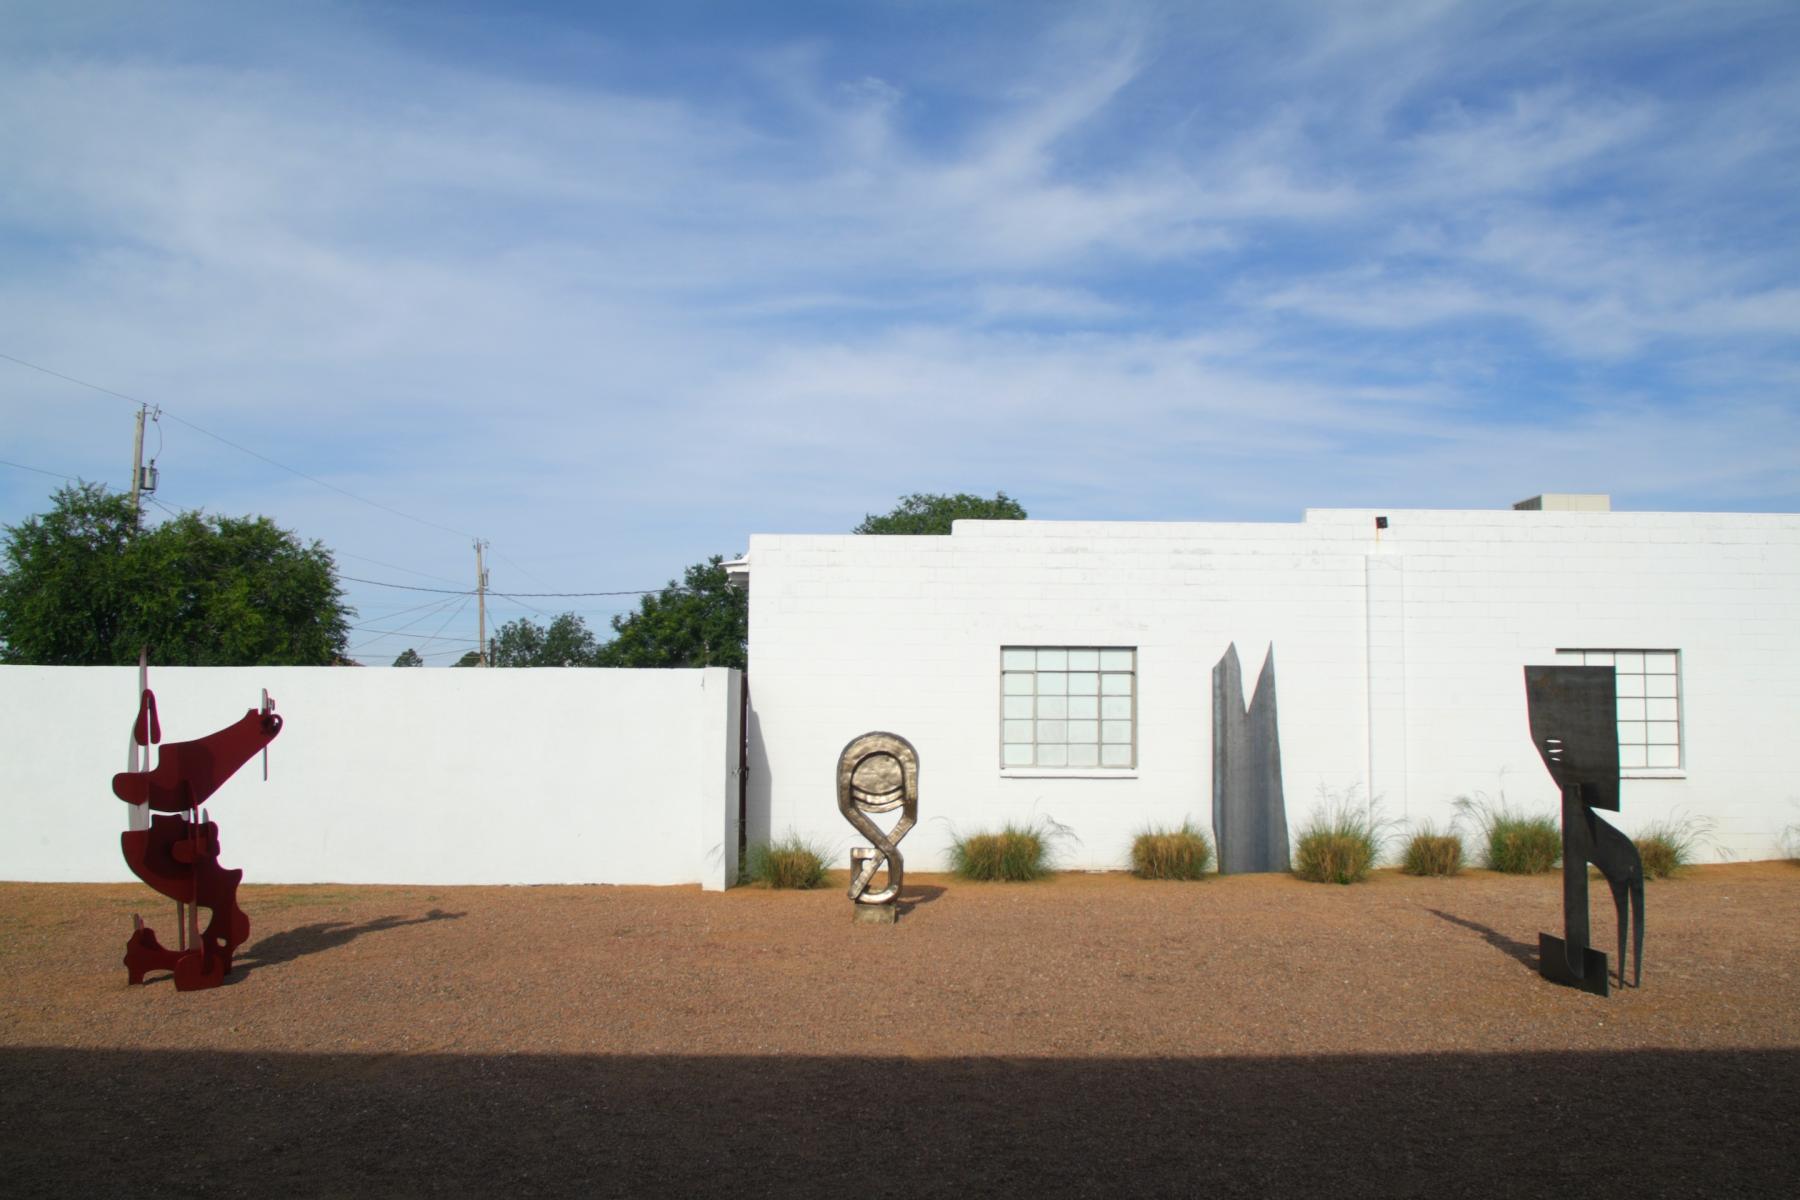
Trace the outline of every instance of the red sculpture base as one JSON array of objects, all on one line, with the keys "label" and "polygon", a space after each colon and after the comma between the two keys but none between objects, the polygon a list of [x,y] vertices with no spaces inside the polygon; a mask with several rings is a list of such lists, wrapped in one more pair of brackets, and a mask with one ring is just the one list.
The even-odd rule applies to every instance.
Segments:
[{"label": "red sculpture base", "polygon": [[182,903],[208,909],[212,915],[202,930],[196,913],[188,950],[174,950],[161,946],[153,932],[134,916],[135,930],[127,945],[126,962],[130,984],[142,984],[145,971],[173,970],[178,991],[197,990],[218,986],[230,970],[235,951],[249,936],[250,920],[235,903],[242,870],[220,868],[218,831],[216,823],[160,814],[153,817],[150,829],[124,832],[120,837],[126,861],[135,874],[157,891]]},{"label": "red sculpture base", "polygon": [[144,925],[140,917],[134,915],[135,931],[127,943],[124,964],[127,968],[129,985],[143,985],[147,973],[165,970],[172,971],[177,991],[202,990],[221,986],[229,965],[227,957],[204,949],[172,950],[161,946],[153,929]]}]

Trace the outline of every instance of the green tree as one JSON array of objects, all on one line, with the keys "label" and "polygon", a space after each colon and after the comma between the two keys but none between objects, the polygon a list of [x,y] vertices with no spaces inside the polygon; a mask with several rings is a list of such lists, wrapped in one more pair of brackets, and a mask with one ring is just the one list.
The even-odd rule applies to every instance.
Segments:
[{"label": "green tree", "polygon": [[613,640],[600,648],[596,665],[608,667],[696,667],[707,666],[746,667],[748,594],[728,584],[722,555],[713,555],[708,561],[687,567],[682,583],[672,582],[660,592],[643,596],[635,613],[612,617]]},{"label": "green tree", "polygon": [[82,483],[56,491],[51,511],[6,528],[5,560],[0,586],[0,662],[105,666],[116,661],[136,661],[135,649],[126,660],[114,658],[126,623],[124,563],[132,536],[132,510],[128,497],[107,494],[101,486]]},{"label": "green tree", "polygon": [[422,667],[424,663],[423,659],[414,648],[410,647],[397,656],[392,665],[396,667]]},{"label": "green tree", "polygon": [[952,522],[959,519],[1018,520],[1027,518],[1025,508],[1002,492],[998,492],[991,500],[963,492],[951,495],[914,493],[903,497],[895,508],[885,515],[868,514],[851,532],[858,534],[897,535],[949,535],[952,531]]},{"label": "green tree", "polygon": [[526,617],[503,624],[489,643],[489,664],[495,667],[561,667],[594,666],[599,649],[596,638],[579,614],[567,612],[552,619],[548,627],[542,627]]},{"label": "green tree", "polygon": [[5,528],[4,564],[0,579],[0,662],[54,665],[114,665],[135,663],[140,647],[148,646],[152,662],[168,665],[325,665],[344,660],[351,609],[344,606],[331,553],[317,541],[307,544],[263,517],[229,518],[186,512],[152,529],[135,528],[128,499],[83,482],[54,493],[51,511]]},{"label": "green tree", "polygon": [[477,650],[469,650],[451,665],[458,668],[478,667],[481,663],[481,653]]}]

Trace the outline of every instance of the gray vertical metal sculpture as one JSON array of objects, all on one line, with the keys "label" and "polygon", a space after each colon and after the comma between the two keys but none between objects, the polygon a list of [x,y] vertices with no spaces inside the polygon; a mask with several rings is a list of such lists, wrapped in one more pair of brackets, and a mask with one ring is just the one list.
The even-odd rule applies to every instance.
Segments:
[{"label": "gray vertical metal sculpture", "polygon": [[1593,863],[1609,881],[1617,909],[1619,985],[1623,988],[1627,930],[1632,930],[1634,959],[1633,986],[1640,986],[1644,925],[1644,879],[1640,855],[1629,838],[1598,816],[1594,809],[1620,810],[1615,671],[1612,667],[1568,666],[1526,666],[1525,673],[1531,736],[1562,795],[1564,937],[1540,934],[1540,974],[1548,980],[1607,996],[1609,977],[1606,955],[1590,947],[1586,864]]},{"label": "gray vertical metal sculpture", "polygon": [[1282,782],[1272,644],[1267,652],[1251,703],[1245,707],[1238,654],[1233,642],[1213,670],[1213,820],[1221,873],[1281,872],[1289,867],[1289,842]]},{"label": "gray vertical metal sculpture", "polygon": [[[917,822],[919,757],[909,740],[889,732],[871,732],[850,740],[839,756],[836,775],[836,792],[839,811],[873,845],[852,847],[849,895],[854,903],[853,916],[858,920],[890,924],[896,917],[895,903],[902,887],[904,866],[898,844]],[[884,834],[870,817],[900,808],[902,814],[890,833]],[[886,864],[887,886],[879,891],[868,891],[872,878]]]}]

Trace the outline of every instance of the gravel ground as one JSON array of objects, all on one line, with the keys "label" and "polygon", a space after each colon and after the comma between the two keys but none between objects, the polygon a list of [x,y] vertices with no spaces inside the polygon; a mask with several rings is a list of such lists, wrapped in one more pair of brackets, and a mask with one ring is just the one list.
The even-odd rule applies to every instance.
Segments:
[{"label": "gravel ground", "polygon": [[[0,884],[0,1194],[401,1195],[926,1195],[1315,1194],[1443,1197],[1569,1190],[1591,1195],[1794,1194],[1800,1181],[1800,867],[1766,862],[1703,868],[1649,887],[1645,986],[1603,999],[1545,984],[1535,973],[1537,932],[1560,929],[1559,876],[1417,880],[1386,871],[1351,889],[1256,875],[1177,885],[1087,874],[1016,886],[912,876],[898,926],[853,926],[843,894],[613,887],[462,888],[245,887],[253,934],[225,988],[179,995],[164,975],[130,989],[120,959],[134,910],[168,933],[173,908],[140,886]],[[1594,884],[1595,945],[1610,945],[1612,908]]]}]

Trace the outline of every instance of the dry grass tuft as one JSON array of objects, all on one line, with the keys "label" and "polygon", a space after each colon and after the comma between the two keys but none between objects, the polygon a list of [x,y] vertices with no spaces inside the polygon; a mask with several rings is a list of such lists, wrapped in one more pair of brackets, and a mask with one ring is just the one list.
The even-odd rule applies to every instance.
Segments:
[{"label": "dry grass tuft", "polygon": [[1208,838],[1189,821],[1176,829],[1152,828],[1138,835],[1134,840],[1131,853],[1132,871],[1139,879],[1198,880],[1204,877],[1212,863],[1213,849]]},{"label": "dry grass tuft", "polygon": [[1553,870],[1561,861],[1561,830],[1557,816],[1528,814],[1508,804],[1502,791],[1496,798],[1479,792],[1458,798],[1455,805],[1460,815],[1472,818],[1483,832],[1483,864],[1490,869],[1508,874],[1536,874]]},{"label": "dry grass tuft", "polygon": [[1375,803],[1364,804],[1357,801],[1355,787],[1338,798],[1322,788],[1320,806],[1299,833],[1295,848],[1293,872],[1296,876],[1310,882],[1348,884],[1363,881],[1379,857],[1389,824],[1377,816]]},{"label": "dry grass tuft", "polygon": [[951,859],[955,874],[967,880],[1024,882],[1039,879],[1051,874],[1048,862],[1048,835],[1043,829],[1009,823],[996,833],[982,833],[953,837]]},{"label": "dry grass tuft", "polygon": [[1463,865],[1464,851],[1461,837],[1453,831],[1440,834],[1429,824],[1421,828],[1409,841],[1402,855],[1401,867],[1404,873],[1417,876],[1452,876],[1460,873]]},{"label": "dry grass tuft", "polygon": [[1641,859],[1646,879],[1668,879],[1693,863],[1703,842],[1709,841],[1713,825],[1708,819],[1683,816],[1673,816],[1647,824],[1633,840]]},{"label": "dry grass tuft", "polygon": [[748,848],[742,876],[746,883],[777,889],[814,889],[825,885],[827,872],[827,856],[816,846],[793,834],[778,842],[754,844]]}]

